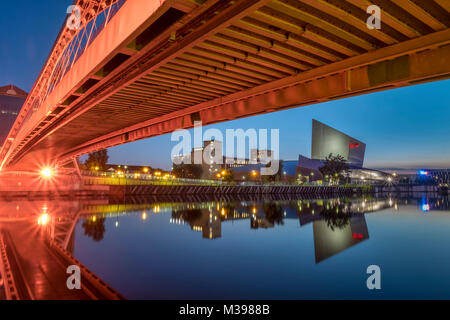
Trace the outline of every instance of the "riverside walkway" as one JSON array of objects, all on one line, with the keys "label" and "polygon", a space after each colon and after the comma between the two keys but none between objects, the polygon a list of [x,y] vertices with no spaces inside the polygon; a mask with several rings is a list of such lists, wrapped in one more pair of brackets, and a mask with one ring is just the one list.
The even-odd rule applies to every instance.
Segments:
[{"label": "riverside walkway", "polygon": [[96,173],[95,172],[88,175],[83,175],[83,185],[88,186],[108,186],[110,195],[122,197],[129,195],[163,195],[167,194],[178,195],[185,195],[206,194],[210,195],[219,194],[292,194],[325,195],[349,195],[362,192],[363,186],[334,186],[311,184],[304,184],[300,185],[295,183],[250,181],[241,182],[214,180],[174,178],[169,176],[163,177],[157,177],[141,174],[138,176],[131,174],[118,177],[117,175]]}]

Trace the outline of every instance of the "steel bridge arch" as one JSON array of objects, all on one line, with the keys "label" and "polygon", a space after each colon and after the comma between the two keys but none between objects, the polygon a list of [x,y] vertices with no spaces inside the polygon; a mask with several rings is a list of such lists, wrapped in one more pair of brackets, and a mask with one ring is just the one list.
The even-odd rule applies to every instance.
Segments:
[{"label": "steel bridge arch", "polygon": [[[68,7],[67,16],[56,40],[47,59],[20,112],[0,152],[2,158],[6,155],[14,140],[16,135],[20,130],[23,125],[46,98],[88,46],[90,45],[97,34],[103,28],[126,1],[127,0],[74,0],[72,5]],[[75,14],[77,22],[73,28],[69,24]],[[3,167],[4,163],[0,163],[0,169]],[[96,20],[103,15],[103,19]],[[78,10],[79,16],[74,12]],[[74,8],[70,12],[69,8]]]}]

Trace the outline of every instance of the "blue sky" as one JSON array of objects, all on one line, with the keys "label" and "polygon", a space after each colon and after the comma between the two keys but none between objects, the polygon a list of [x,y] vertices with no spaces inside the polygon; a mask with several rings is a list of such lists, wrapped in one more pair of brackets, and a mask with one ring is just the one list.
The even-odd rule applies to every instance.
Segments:
[{"label": "blue sky", "polygon": [[[376,93],[268,114],[219,124],[212,126],[221,130],[225,133],[225,129],[280,128],[280,157],[284,159],[297,159],[299,154],[310,155],[311,133],[311,119],[317,119],[366,143],[367,145],[365,167],[402,167],[406,168],[437,167],[450,167],[450,80],[447,80]],[[43,65],[64,20],[66,8],[73,1],[61,0],[44,0],[40,1],[18,0],[3,3],[0,17],[0,86],[12,83],[27,91],[30,90]],[[155,167],[170,168],[170,154],[175,142],[171,142],[170,135],[165,135],[109,149],[111,163],[119,163],[150,165]]]}]

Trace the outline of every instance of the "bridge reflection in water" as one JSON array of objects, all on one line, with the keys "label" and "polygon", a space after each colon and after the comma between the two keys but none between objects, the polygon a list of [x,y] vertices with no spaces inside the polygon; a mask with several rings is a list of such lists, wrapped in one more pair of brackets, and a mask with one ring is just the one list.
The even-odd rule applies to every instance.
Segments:
[{"label": "bridge reflection in water", "polygon": [[121,298],[121,295],[111,296],[105,295],[103,290],[90,282],[84,291],[69,291],[65,286],[67,275],[64,268],[71,260],[73,264],[81,263],[74,259],[76,244],[76,230],[83,230],[84,235],[96,242],[101,242],[109,230],[106,223],[107,219],[113,219],[113,226],[118,227],[122,219],[128,216],[135,216],[142,221],[151,220],[153,216],[160,216],[172,225],[178,225],[171,232],[181,231],[187,228],[200,234],[205,239],[211,240],[223,237],[222,229],[225,224],[235,224],[242,228],[242,222],[247,221],[249,230],[278,228],[286,223],[290,225],[294,220],[298,220],[300,229],[312,224],[315,260],[316,264],[368,240],[370,238],[366,218],[367,214],[385,209],[398,210],[406,205],[417,207],[425,213],[430,210],[448,210],[449,206],[448,198],[432,198],[422,197],[402,199],[398,198],[360,198],[301,199],[297,197],[281,196],[247,196],[212,198],[196,197],[182,198],[172,197],[160,198],[129,198],[123,203],[113,203],[109,199],[91,200],[25,201],[3,202],[0,206],[0,228],[2,237],[13,249],[8,252],[14,274],[16,290],[21,298],[30,299],[64,299]]}]

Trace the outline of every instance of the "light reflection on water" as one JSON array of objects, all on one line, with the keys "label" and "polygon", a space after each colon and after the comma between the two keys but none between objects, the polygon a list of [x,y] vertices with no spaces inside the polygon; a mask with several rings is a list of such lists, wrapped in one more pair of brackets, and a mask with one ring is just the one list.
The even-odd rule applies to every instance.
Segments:
[{"label": "light reflection on water", "polygon": [[[3,202],[0,207],[0,221],[20,221],[27,219],[54,236],[54,240],[64,247],[96,274],[129,299],[252,299],[399,298],[450,298],[450,278],[446,275],[450,267],[450,254],[448,248],[450,241],[450,213],[448,197],[417,195],[413,197],[303,199],[267,196],[213,199],[201,197],[191,198],[176,198],[128,199],[123,203],[114,203],[107,199],[61,201]],[[367,290],[367,267],[374,264],[381,267],[381,291]]]},{"label": "light reflection on water", "polygon": [[[143,299],[266,299],[341,298],[450,298],[450,280],[446,273],[450,266],[450,254],[447,246],[450,240],[450,215],[448,198],[392,198],[340,199],[227,200],[163,201],[132,199],[126,204],[95,206],[91,208],[94,212],[83,216],[77,225],[72,247],[75,257],[128,298]],[[367,267],[373,264],[380,265],[382,272],[382,291],[371,291],[366,288]]]}]

